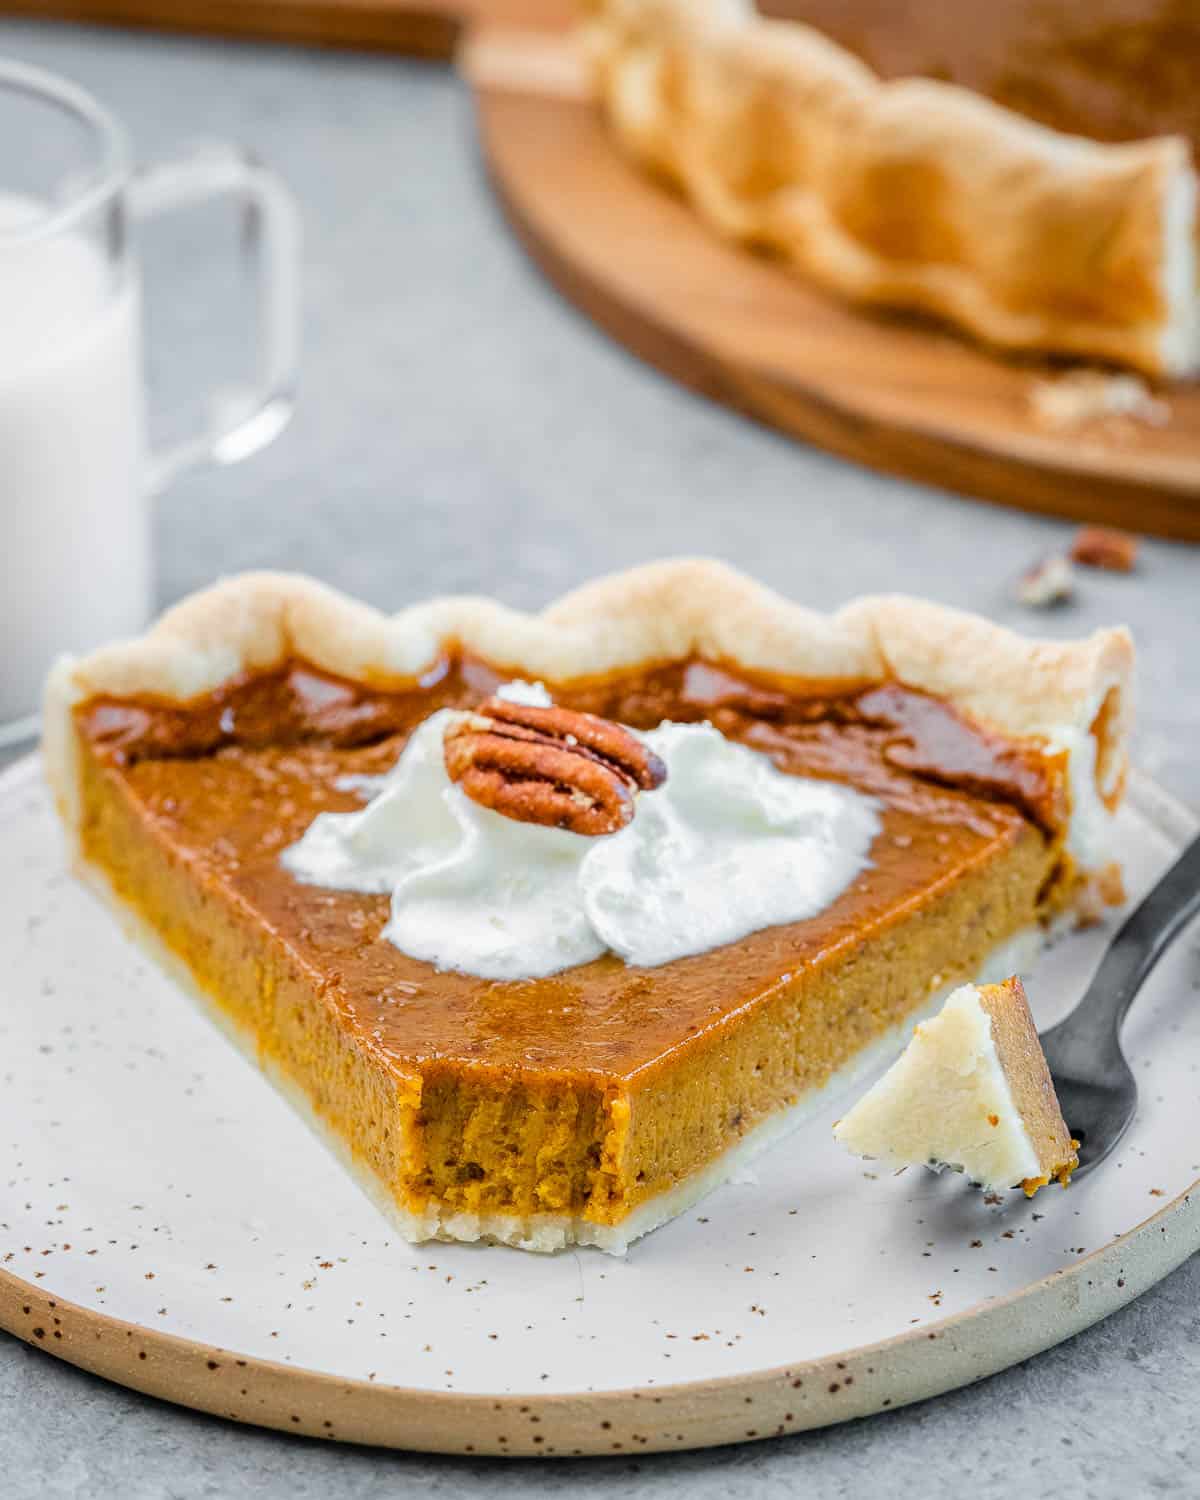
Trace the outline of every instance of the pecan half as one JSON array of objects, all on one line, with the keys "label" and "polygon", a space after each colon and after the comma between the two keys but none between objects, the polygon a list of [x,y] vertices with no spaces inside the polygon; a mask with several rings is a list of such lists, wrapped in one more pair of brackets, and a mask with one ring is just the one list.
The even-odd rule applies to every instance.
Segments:
[{"label": "pecan half", "polygon": [[603,718],[558,707],[530,706],[492,697],[448,727],[443,743],[447,774],[474,801],[514,819],[597,837],[619,831],[633,819],[635,791],[655,789],[667,779],[664,763],[627,729]]},{"label": "pecan half", "polygon": [[1077,532],[1072,543],[1070,555],[1075,562],[1085,566],[1124,573],[1132,572],[1136,565],[1139,548],[1138,540],[1134,535],[1116,529],[1096,526],[1085,526]]}]

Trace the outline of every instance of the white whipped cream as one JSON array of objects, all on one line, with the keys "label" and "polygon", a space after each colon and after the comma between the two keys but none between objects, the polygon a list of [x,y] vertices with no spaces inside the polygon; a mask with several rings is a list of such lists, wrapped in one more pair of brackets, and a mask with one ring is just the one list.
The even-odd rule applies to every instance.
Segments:
[{"label": "white whipped cream", "polygon": [[[404,952],[438,967],[495,979],[514,980],[544,976],[587,962],[610,950],[634,966],[653,966],[720,946],[763,928],[811,917],[828,906],[865,867],[881,820],[874,800],[841,785],[780,773],[765,756],[728,740],[710,725],[666,723],[640,737],[666,762],[666,785],[638,796],[635,818],[617,834],[595,838],[513,820],[473,802],[449,778],[444,767],[443,735],[457,712],[445,709],[424,720],[362,811],[321,814],[281,861],[303,883],[392,895],[391,917],[383,935]],[[519,702],[550,703],[541,686],[510,684],[501,694]]]},{"label": "white whipped cream", "polygon": [[1051,752],[1066,751],[1068,758],[1068,777],[1071,805],[1066,844],[1067,849],[1085,870],[1099,869],[1111,856],[1116,818],[1103,801],[1097,783],[1096,767],[1098,747],[1095,736],[1087,730],[1062,727],[1047,736],[1047,747]]}]

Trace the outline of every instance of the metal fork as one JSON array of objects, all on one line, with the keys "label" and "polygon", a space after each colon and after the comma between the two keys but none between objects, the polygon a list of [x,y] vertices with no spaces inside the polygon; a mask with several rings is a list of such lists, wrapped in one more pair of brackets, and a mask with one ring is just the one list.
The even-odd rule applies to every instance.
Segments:
[{"label": "metal fork", "polygon": [[1123,923],[1108,948],[1083,998],[1067,1017],[1040,1037],[1068,1128],[1080,1143],[1078,1179],[1110,1155],[1134,1120],[1137,1103],[1137,1084],[1120,1046],[1120,1030],[1130,1006],[1145,979],[1178,933],[1200,910],[1200,840],[1198,836]]}]

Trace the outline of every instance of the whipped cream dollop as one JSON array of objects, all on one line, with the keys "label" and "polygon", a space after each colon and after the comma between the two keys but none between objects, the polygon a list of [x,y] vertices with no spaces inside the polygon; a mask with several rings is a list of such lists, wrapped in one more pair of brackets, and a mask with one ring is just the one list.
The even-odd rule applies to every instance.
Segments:
[{"label": "whipped cream dollop", "polygon": [[[590,837],[511,819],[469,799],[446,773],[442,737],[458,711],[442,709],[417,727],[392,771],[377,780],[371,801],[359,812],[321,814],[280,859],[295,879],[324,887],[391,894],[391,917],[382,935],[401,950],[435,966],[493,979],[516,980],[550,975],[612,951],[633,966],[653,966],[720,946],[763,928],[807,918],[829,906],[866,865],[881,820],[875,801],[845,786],[782,773],[764,755],[728,740],[710,725],[667,722],[639,736],[666,762],[666,785],[638,796],[634,820],[614,835]],[[542,686],[514,682],[499,692],[516,702],[550,704]]]}]

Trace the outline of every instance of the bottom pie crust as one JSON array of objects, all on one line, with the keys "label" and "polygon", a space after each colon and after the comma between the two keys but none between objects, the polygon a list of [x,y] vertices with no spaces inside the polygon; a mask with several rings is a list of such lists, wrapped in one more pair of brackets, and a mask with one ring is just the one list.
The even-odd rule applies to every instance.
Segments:
[{"label": "bottom pie crust", "polygon": [[[314,1110],[306,1093],[272,1058],[262,1056],[252,1031],[239,1025],[200,984],[186,963],[138,912],[119,898],[101,868],[77,859],[74,873],[109,907],[127,936],[165,973],[293,1108],[405,1242],[439,1241],[500,1244],[538,1253],[551,1253],[575,1246],[590,1246],[619,1257],[639,1238],[680,1215],[747,1166],[770,1147],[805,1123],[829,1100],[893,1059],[908,1040],[913,1025],[937,1009],[963,981],[960,977],[930,993],[928,999],[901,1022],[867,1045],[821,1086],[806,1093],[794,1105],[765,1119],[721,1154],[670,1189],[642,1203],[619,1224],[605,1226],[572,1214],[476,1214],[430,1206],[423,1214],[401,1208],[376,1174]],[[996,982],[1014,973],[1027,971],[1047,940],[1047,929],[1037,925],[1013,934],[995,947],[973,979],[978,983]]]}]

